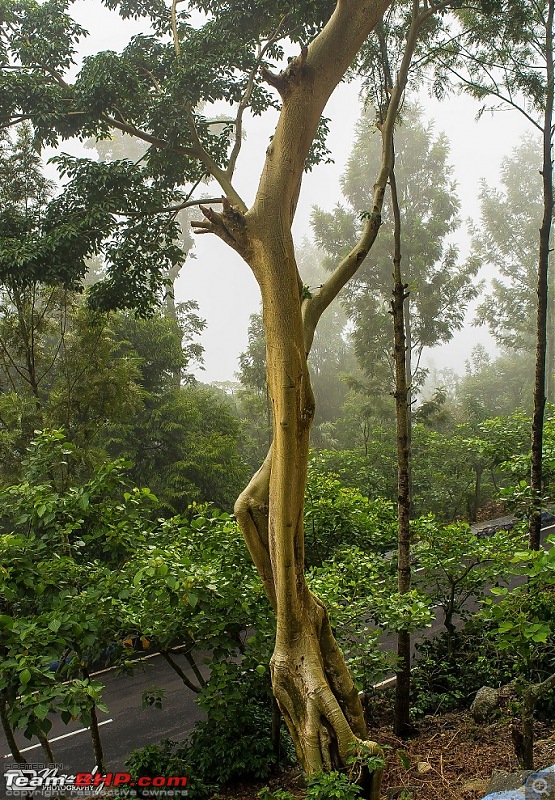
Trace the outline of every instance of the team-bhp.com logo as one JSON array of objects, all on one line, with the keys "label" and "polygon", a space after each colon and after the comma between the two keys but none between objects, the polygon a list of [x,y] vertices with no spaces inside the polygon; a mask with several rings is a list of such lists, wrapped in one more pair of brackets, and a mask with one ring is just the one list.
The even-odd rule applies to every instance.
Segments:
[{"label": "team-bhp.com logo", "polygon": [[58,795],[62,793],[78,796],[110,792],[117,789],[119,794],[123,791],[132,797],[139,790],[142,797],[184,797],[188,793],[184,790],[187,784],[187,778],[183,776],[145,776],[134,779],[128,772],[99,773],[96,769],[91,772],[81,772],[74,774],[59,773],[58,766],[28,765],[11,765],[4,773],[7,797],[24,797],[30,792],[45,796]]}]

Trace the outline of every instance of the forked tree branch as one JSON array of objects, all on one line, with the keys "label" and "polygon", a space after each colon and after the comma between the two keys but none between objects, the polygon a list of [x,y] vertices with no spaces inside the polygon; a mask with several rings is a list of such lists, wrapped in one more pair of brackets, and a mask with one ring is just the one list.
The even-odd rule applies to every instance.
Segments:
[{"label": "forked tree branch", "polygon": [[233,186],[230,178],[226,172],[219,166],[211,155],[204,147],[199,137],[194,116],[190,108],[186,108],[185,113],[189,129],[193,142],[193,149],[195,157],[201,162],[209,174],[217,181],[231,204],[241,212],[245,213],[247,210],[247,206]]},{"label": "forked tree branch", "polygon": [[307,354],[310,350],[316,327],[322,314],[357,271],[375,242],[381,223],[381,216],[386,188],[389,178],[393,161],[393,132],[398,112],[406,86],[413,56],[421,28],[439,6],[444,7],[447,3],[438,4],[421,12],[419,8],[418,0],[414,0],[412,21],[398,75],[390,97],[385,118],[381,126],[382,144],[382,160],[374,188],[372,204],[364,229],[356,245],[338,265],[334,272],[317,292],[303,301],[303,315],[305,334],[305,345]]}]

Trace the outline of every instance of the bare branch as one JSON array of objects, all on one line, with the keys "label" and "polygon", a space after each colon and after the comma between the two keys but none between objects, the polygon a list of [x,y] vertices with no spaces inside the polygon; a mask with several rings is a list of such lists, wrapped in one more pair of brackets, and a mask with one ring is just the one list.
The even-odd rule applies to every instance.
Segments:
[{"label": "bare branch", "polygon": [[142,211],[138,212],[123,211],[118,213],[124,213],[128,216],[133,217],[144,217],[153,214],[163,214],[167,213],[176,215],[176,214],[185,209],[203,205],[204,204],[219,204],[223,203],[223,198],[221,197],[201,198],[190,200],[186,200],[178,204],[172,205],[151,210],[147,212]]},{"label": "bare branch", "polygon": [[284,15],[280,21],[275,31],[265,45],[260,49],[257,60],[249,75],[245,91],[239,104],[235,120],[235,129],[234,144],[229,158],[229,162],[225,172],[229,179],[232,179],[242,142],[243,120],[244,113],[250,102],[254,88],[256,75],[259,71],[263,58],[270,47],[279,37],[286,19],[288,15]]}]

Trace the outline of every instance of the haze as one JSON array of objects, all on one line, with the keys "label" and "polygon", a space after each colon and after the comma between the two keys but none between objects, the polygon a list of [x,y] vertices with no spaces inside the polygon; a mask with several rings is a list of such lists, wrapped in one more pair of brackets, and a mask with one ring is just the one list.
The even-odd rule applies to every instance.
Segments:
[{"label": "haze", "polygon": [[[238,356],[246,347],[249,316],[259,310],[259,290],[250,270],[230,248],[213,236],[196,237],[194,250],[185,263],[176,286],[176,300],[198,300],[201,315],[208,321],[202,340],[204,348],[204,371],[197,370],[197,377],[206,383],[234,380]],[[431,98],[425,86],[417,97],[429,120],[433,120],[436,133],[443,131],[450,141],[452,162],[460,196],[462,225],[456,236],[462,259],[468,251],[466,221],[479,213],[478,195],[481,179],[494,186],[498,178],[500,163],[526,134],[533,135],[531,127],[518,112],[509,110],[486,111],[476,122],[479,105],[468,96],[453,96],[441,102]],[[314,204],[329,210],[341,199],[340,178],[351,150],[354,127],[360,113],[359,86],[353,82],[340,85],[329,102],[325,113],[331,119],[328,143],[334,159],[334,164],[320,165],[305,175],[293,231],[297,245],[310,236],[310,212]],[[91,34],[81,44],[80,57],[104,49],[121,50],[131,36],[145,30],[145,22],[125,21],[98,3],[81,0],[72,7],[76,18]],[[277,118],[277,112],[265,114],[262,118],[247,117],[244,130],[249,147],[244,147],[238,161],[235,183],[247,204],[254,196],[266,149]],[[476,343],[481,342],[493,351],[493,341],[485,329],[472,327],[473,310],[469,310],[466,327],[447,345],[427,351],[425,365],[438,370],[447,367],[463,373],[465,360]],[[205,192],[220,195],[219,188],[208,185]],[[225,108],[218,107],[214,113],[225,113]]]}]

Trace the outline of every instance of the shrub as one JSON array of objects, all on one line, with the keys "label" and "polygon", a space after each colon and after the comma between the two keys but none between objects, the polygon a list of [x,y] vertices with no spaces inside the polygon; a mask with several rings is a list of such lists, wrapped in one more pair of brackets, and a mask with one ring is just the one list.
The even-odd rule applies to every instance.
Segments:
[{"label": "shrub", "polygon": [[412,670],[412,712],[417,716],[466,707],[470,705],[478,689],[485,685],[496,687],[509,682],[513,676],[510,663],[495,647],[487,635],[488,626],[473,620],[462,630],[455,633],[451,642],[452,652],[449,656],[448,635],[445,633],[416,645],[419,656]]},{"label": "shrub", "polygon": [[[132,751],[125,763],[134,781],[143,776],[184,776],[188,778],[186,791],[187,800],[205,800],[213,795],[218,787],[214,784],[206,783],[195,771],[188,758],[188,749],[186,745],[165,739],[156,745],[149,745],[143,748]],[[140,789],[136,789],[136,790],[140,797]]]},{"label": "shrub", "polygon": [[354,800],[361,796],[361,788],[357,785],[352,783],[346,775],[335,771],[324,773],[319,773],[312,776],[309,780],[308,788],[306,796],[307,800],[333,800],[336,798],[339,800]]},{"label": "shrub", "polygon": [[239,779],[266,779],[280,763],[286,764],[294,761],[294,749],[288,734],[284,730],[280,731],[279,747],[272,742],[272,700],[268,668],[262,663],[256,664],[257,647],[253,646],[251,653],[247,652],[242,664],[223,662],[212,664],[210,681],[203,689],[198,701],[207,714],[207,719],[198,723],[187,742],[179,744],[168,742],[134,751],[126,763],[134,778],[143,775],[187,775],[190,779],[187,788],[191,800],[203,800],[213,794],[220,785]]},{"label": "shrub", "polygon": [[286,762],[292,759],[292,747],[284,733],[281,737],[279,747],[272,742],[272,706],[269,673],[268,668],[262,664],[254,667],[230,663],[222,663],[213,666],[210,682],[203,691],[199,703],[207,711],[208,719],[197,726],[190,739],[189,758],[195,766],[197,774],[220,785],[241,778],[266,779],[279,762],[282,753]]},{"label": "shrub", "polygon": [[343,485],[335,474],[323,475],[311,472],[309,478],[306,494],[305,507],[305,555],[307,566],[317,566],[332,559],[336,550],[346,546],[356,546],[366,552],[375,552],[384,551],[393,546],[396,540],[396,508],[392,502],[379,498],[372,501],[362,495],[358,489]]}]

